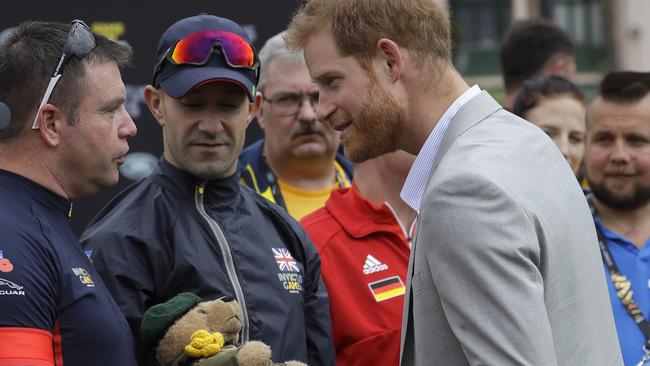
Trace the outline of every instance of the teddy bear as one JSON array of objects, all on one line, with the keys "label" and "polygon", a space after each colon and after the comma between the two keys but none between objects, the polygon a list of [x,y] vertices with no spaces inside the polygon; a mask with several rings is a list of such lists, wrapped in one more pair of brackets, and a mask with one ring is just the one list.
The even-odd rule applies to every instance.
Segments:
[{"label": "teddy bear", "polygon": [[239,346],[239,335],[241,327],[241,310],[237,300],[226,298],[207,301],[192,293],[184,292],[165,302],[152,307],[145,312],[141,324],[141,338],[145,346],[155,349],[156,357],[162,366],[269,366],[273,365],[290,366],[306,366],[306,364],[296,361],[288,361],[279,364],[271,362],[271,348],[261,341],[251,341]]}]

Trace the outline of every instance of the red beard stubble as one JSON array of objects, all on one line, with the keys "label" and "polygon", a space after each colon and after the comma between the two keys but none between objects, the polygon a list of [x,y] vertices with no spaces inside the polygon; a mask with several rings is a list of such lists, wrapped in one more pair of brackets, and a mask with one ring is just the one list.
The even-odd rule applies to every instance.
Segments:
[{"label": "red beard stubble", "polygon": [[365,102],[361,106],[358,112],[354,114],[342,111],[339,115],[335,116],[331,124],[336,126],[346,122],[351,122],[350,130],[344,142],[345,155],[352,161],[359,163],[398,149],[398,140],[406,125],[406,102],[401,102],[381,86],[373,72],[368,71],[369,81]]}]

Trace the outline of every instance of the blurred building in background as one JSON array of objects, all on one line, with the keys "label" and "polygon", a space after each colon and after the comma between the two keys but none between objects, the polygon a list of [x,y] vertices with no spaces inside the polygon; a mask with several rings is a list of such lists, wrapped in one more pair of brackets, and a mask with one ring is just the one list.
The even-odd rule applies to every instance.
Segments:
[{"label": "blurred building in background", "polygon": [[650,14],[650,1],[646,0],[441,0],[448,4],[452,17],[455,47],[454,59],[455,65],[470,83],[476,83],[502,97],[503,91],[498,55],[499,45],[504,34],[513,20],[544,17],[557,23],[570,34],[576,45],[575,49],[577,69],[576,81],[590,96],[604,73],[613,70],[633,70],[646,71],[650,70],[650,22],[646,21]]}]

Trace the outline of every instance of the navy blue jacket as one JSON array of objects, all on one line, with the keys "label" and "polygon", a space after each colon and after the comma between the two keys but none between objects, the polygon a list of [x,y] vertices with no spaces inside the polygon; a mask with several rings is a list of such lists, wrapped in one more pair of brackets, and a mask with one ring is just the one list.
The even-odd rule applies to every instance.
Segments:
[{"label": "navy blue jacket", "polygon": [[[82,237],[82,242],[92,253],[93,263],[124,313],[135,335],[139,339],[139,325],[145,310],[182,292],[193,292],[205,299],[227,296],[237,299],[242,307],[242,340],[261,340],[271,347],[274,361],[298,360],[313,365],[333,365],[335,361],[332,340],[327,292],[320,277],[320,260],[316,250],[301,227],[283,210],[239,183],[238,174],[225,179],[205,181],[174,167],[162,158],[151,176],[130,186],[116,197],[93,221]],[[152,364],[152,349],[140,355],[142,364]]]}]

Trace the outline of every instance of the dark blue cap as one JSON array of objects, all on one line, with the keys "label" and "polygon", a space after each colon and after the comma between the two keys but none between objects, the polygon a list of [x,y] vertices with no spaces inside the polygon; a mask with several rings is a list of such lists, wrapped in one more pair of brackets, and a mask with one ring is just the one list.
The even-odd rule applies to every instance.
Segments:
[{"label": "dark blue cap", "polygon": [[[235,82],[245,89],[252,103],[255,99],[257,79],[256,73],[260,71],[243,68],[234,68],[228,65],[222,55],[214,52],[208,62],[202,65],[174,65],[167,61],[163,61],[162,67],[157,73],[154,69],[154,85],[161,88],[172,97],[179,98],[185,95],[195,87],[205,82],[222,80]],[[163,34],[157,46],[155,65],[160,63],[161,58],[165,57],[166,53],[176,42],[194,32],[206,30],[221,30],[237,34],[250,43],[250,39],[243,28],[236,23],[228,19],[202,13],[202,14],[182,19],[170,26]]]}]

